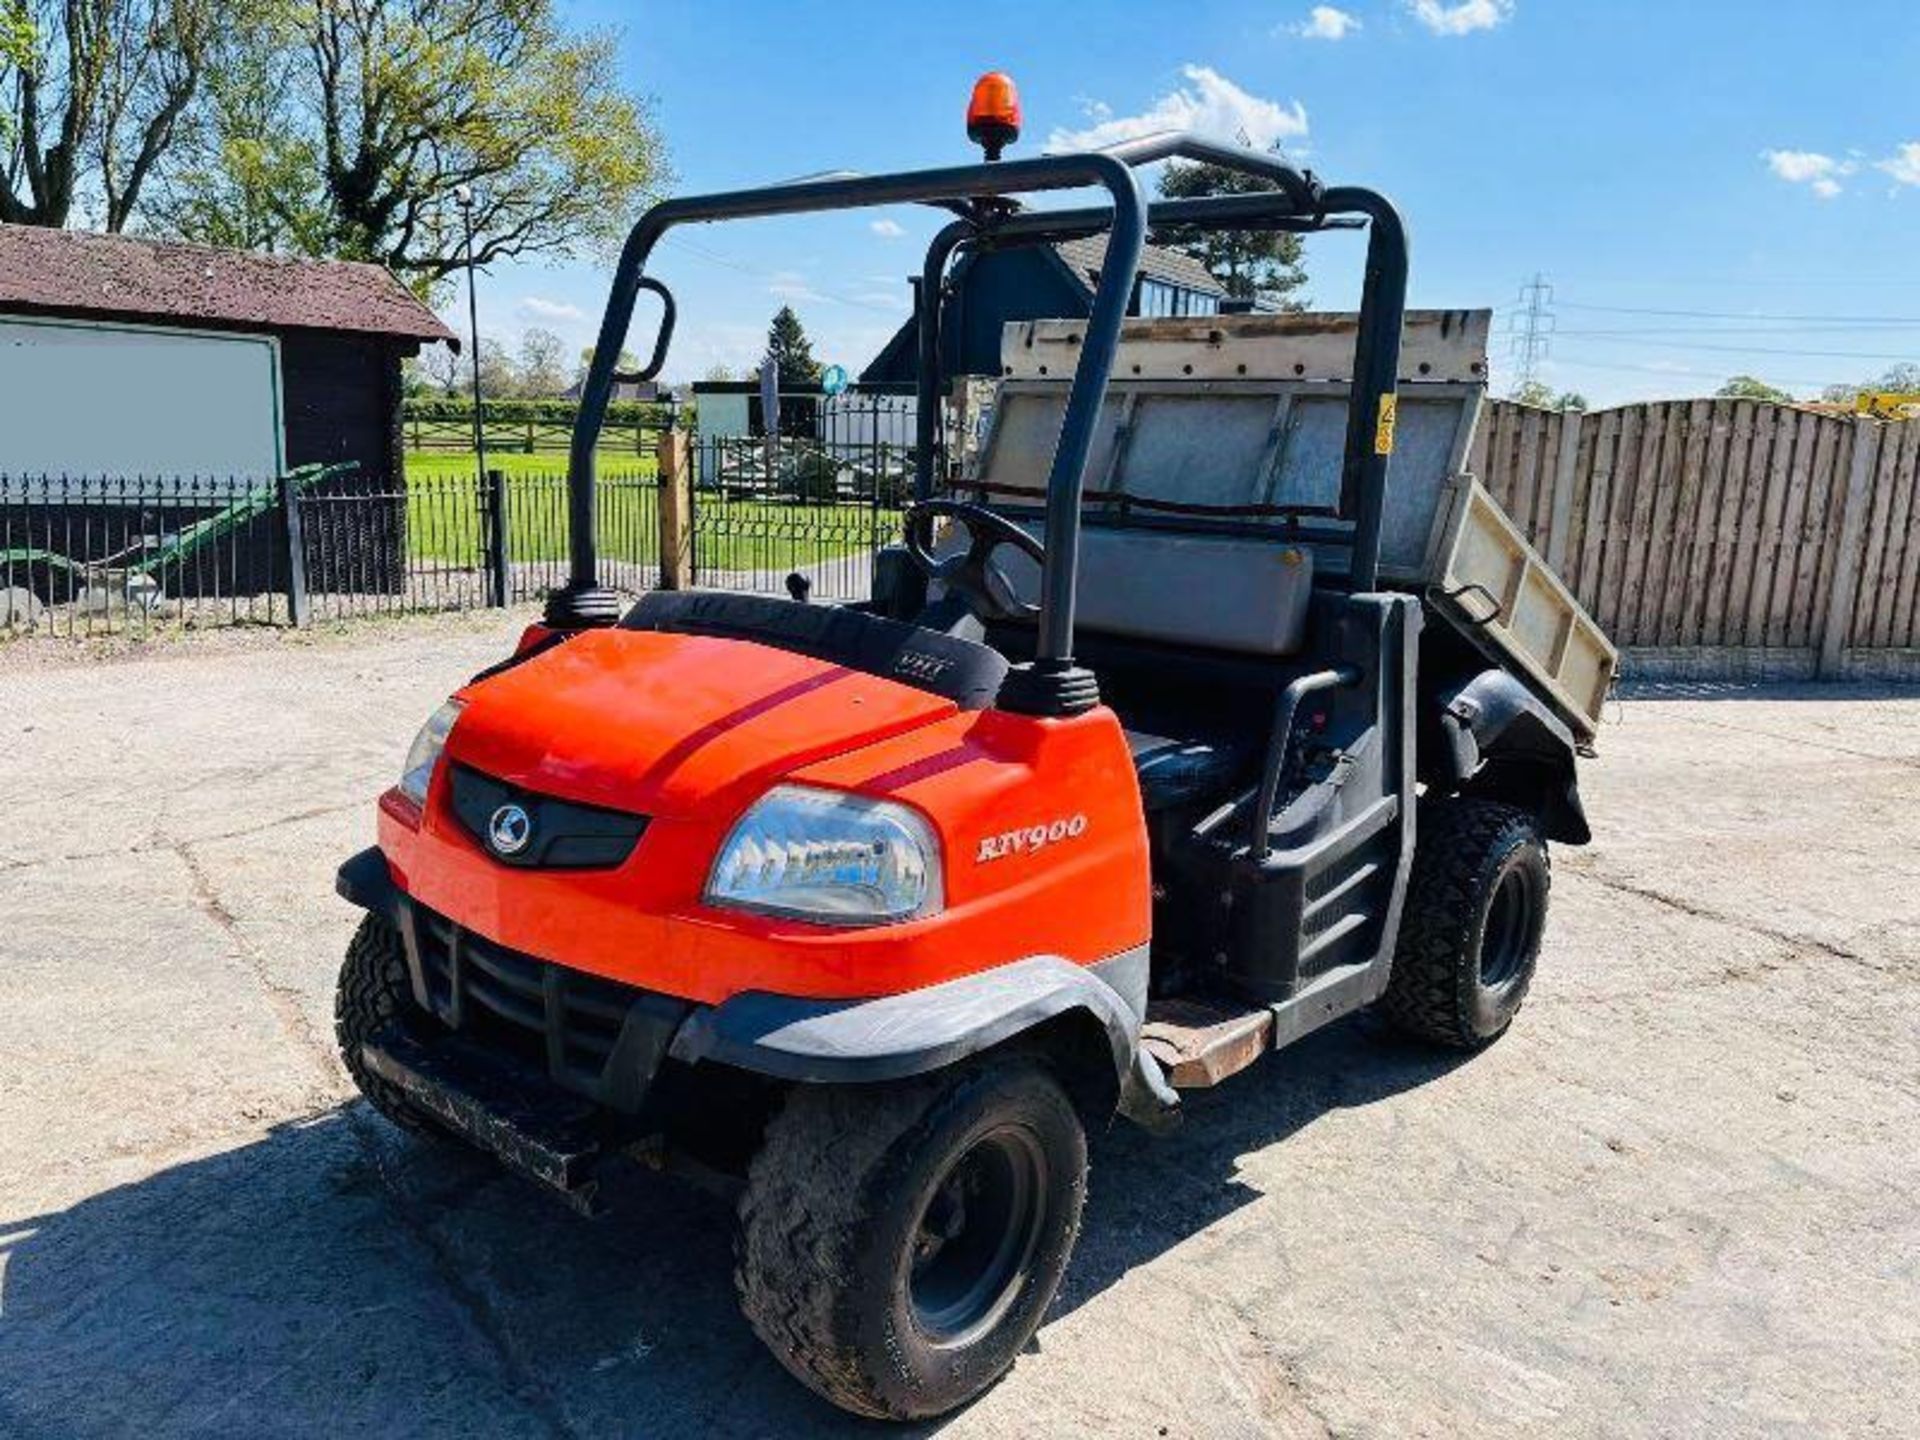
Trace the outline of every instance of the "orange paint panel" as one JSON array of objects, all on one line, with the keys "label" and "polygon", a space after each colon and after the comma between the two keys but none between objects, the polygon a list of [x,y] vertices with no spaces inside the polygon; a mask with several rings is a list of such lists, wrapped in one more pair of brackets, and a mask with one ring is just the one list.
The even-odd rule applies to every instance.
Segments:
[{"label": "orange paint panel", "polygon": [[[895,683],[744,642],[612,630],[586,634],[462,693],[469,705],[449,740],[449,756],[530,789],[652,816],[630,860],[612,871],[520,870],[496,863],[451,814],[443,765],[417,824],[402,808],[382,805],[379,836],[400,884],[423,903],[510,948],[653,990],[711,1003],[748,989],[815,997],[863,997],[909,990],[1041,953],[1089,964],[1146,942],[1151,922],[1146,837],[1134,772],[1119,722],[1105,708],[1066,721],[957,710],[951,703]],[[704,905],[701,894],[717,849],[746,806],[782,779],[883,797],[916,807],[941,839],[945,910],[910,923],[858,928],[817,925]]]},{"label": "orange paint panel", "polygon": [[653,814],[688,814],[725,792],[763,790],[767,778],[793,765],[885,737],[955,711],[952,701],[807,657],[741,641],[634,631],[602,630],[586,633],[459,693],[469,706],[449,739],[448,755],[516,785],[586,803]]}]

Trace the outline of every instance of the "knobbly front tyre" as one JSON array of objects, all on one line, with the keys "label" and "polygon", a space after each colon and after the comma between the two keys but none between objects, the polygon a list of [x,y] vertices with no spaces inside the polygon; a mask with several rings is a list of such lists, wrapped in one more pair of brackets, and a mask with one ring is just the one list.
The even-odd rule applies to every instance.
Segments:
[{"label": "knobbly front tyre", "polygon": [[410,1134],[435,1139],[451,1139],[447,1131],[433,1118],[413,1105],[400,1088],[370,1071],[362,1055],[362,1044],[408,1014],[413,1005],[404,946],[397,928],[381,915],[367,914],[354,934],[342,965],[335,996],[335,1032],[343,1064],[363,1097],[383,1116]]},{"label": "knobbly front tyre", "polygon": [[742,1310],[759,1337],[790,1372],[832,1403],[860,1415],[897,1420],[928,1419],[969,1402],[1002,1377],[1042,1321],[1077,1239],[1086,1186],[1087,1146],[1080,1116],[1060,1084],[1036,1061],[1006,1060],[891,1085],[797,1086],[770,1124],[741,1201],[736,1283]]}]

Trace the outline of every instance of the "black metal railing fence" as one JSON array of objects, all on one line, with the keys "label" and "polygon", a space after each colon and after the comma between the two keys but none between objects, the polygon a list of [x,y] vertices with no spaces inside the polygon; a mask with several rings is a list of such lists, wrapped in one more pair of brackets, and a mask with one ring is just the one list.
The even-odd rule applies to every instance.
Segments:
[{"label": "black metal railing fence", "polygon": [[[287,625],[407,612],[464,609],[536,600],[564,583],[568,572],[565,474],[429,474],[402,482],[316,468],[269,480],[196,477],[0,476],[0,632],[77,638],[146,633],[159,626]],[[598,485],[602,576],[614,588],[636,594],[658,583],[659,483],[655,472],[609,468]]]},{"label": "black metal railing fence", "polygon": [[[558,457],[550,468],[469,470],[418,462],[404,479],[361,474],[349,466],[307,467],[278,478],[0,475],[0,632],[81,636],[144,633],[156,626],[285,625],[419,611],[454,610],[538,600],[564,584],[568,574],[567,479]],[[853,601],[869,594],[873,553],[898,537],[914,474],[912,397],[857,393],[809,399],[804,413],[781,402],[783,432],[768,436],[694,435],[688,452],[690,584],[784,594],[789,573],[800,572],[820,601]],[[660,582],[661,480],[653,453],[628,458],[602,449],[597,492],[601,581],[636,595]]]},{"label": "black metal railing fence", "polygon": [[33,475],[0,477],[0,631],[32,631],[72,638],[147,631],[158,625],[285,624],[291,619],[280,481],[207,476],[174,477]]}]

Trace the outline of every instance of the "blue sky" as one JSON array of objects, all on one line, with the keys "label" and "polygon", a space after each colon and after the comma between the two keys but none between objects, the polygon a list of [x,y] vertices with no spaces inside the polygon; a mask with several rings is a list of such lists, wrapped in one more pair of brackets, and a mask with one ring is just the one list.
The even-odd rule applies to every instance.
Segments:
[{"label": "blue sky", "polygon": [[[646,3],[576,0],[565,7],[577,23],[616,28],[628,83],[653,99],[681,193],[735,187],[825,170],[913,168],[973,158],[961,121],[972,78],[989,67],[1009,70],[1020,84],[1027,128],[1017,154],[1149,128],[1169,119],[1282,144],[1330,181],[1370,184],[1395,196],[1411,222],[1415,305],[1497,307],[1504,328],[1522,283],[1538,271],[1553,285],[1556,338],[1541,378],[1602,403],[1710,392],[1729,374],[1749,371],[1801,392],[1869,377],[1920,353],[1920,32],[1910,0],[1664,0],[1342,0],[1337,6],[1284,3]],[[679,294],[682,321],[668,375],[690,379],[715,363],[750,364],[779,303],[794,303],[824,359],[859,368],[900,321],[933,215],[903,209],[700,228],[665,242],[653,267]],[[586,344],[605,298],[605,266],[591,261],[502,265],[482,277],[482,329],[510,341],[530,323]],[[1315,240],[1308,257],[1316,306],[1351,307],[1361,242],[1338,234]]]}]

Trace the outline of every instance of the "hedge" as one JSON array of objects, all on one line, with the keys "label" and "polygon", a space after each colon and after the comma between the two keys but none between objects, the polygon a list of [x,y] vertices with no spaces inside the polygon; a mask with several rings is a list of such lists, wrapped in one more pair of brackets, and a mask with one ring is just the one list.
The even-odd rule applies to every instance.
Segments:
[{"label": "hedge", "polygon": [[[483,418],[490,423],[534,423],[571,426],[579,409],[577,402],[560,399],[490,399],[482,402]],[[471,423],[474,403],[466,397],[416,396],[403,399],[403,418],[408,421]],[[670,409],[661,403],[616,400],[608,405],[606,420],[611,426],[666,425]],[[690,418],[691,406],[678,407],[683,420]]]}]

